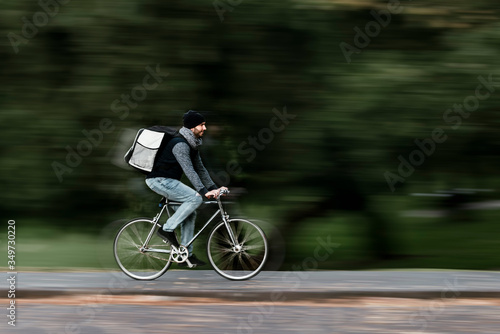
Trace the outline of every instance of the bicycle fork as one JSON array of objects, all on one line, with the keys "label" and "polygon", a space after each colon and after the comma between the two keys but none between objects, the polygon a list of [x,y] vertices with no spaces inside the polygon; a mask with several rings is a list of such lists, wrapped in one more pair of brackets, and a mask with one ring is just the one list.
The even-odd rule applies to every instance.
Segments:
[{"label": "bicycle fork", "polygon": [[219,206],[219,210],[221,214],[222,219],[225,225],[232,243],[233,247],[235,251],[239,252],[241,247],[237,242],[236,238],[229,224],[229,215],[225,212],[221,202],[220,198],[216,198]]}]

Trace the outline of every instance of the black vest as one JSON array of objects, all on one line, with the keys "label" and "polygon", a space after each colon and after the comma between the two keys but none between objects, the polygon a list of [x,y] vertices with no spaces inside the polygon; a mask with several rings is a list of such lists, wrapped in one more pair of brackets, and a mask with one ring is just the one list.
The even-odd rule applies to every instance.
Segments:
[{"label": "black vest", "polygon": [[193,149],[187,142],[184,137],[179,135],[170,140],[168,143],[157,156],[152,170],[146,177],[147,178],[163,177],[175,179],[180,180],[182,176],[183,172],[182,168],[176,159],[172,151],[173,147],[180,142],[185,142],[189,146],[191,162],[193,162],[196,157],[198,150]]}]

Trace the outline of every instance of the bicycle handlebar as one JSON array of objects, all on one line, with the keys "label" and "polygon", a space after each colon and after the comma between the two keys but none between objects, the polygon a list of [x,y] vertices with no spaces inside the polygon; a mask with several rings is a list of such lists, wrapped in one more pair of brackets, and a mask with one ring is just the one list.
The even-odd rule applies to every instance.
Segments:
[{"label": "bicycle handlebar", "polygon": [[223,195],[228,194],[230,193],[229,189],[223,188],[225,189],[221,189],[217,198],[218,199]]}]

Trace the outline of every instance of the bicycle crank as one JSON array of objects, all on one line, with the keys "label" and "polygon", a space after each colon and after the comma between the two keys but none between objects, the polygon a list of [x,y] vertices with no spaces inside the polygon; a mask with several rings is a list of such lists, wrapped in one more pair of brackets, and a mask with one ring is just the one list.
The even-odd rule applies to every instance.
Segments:
[{"label": "bicycle crank", "polygon": [[189,253],[186,247],[181,245],[179,248],[175,248],[173,245],[171,249],[171,254],[170,256],[172,261],[178,263],[178,264],[186,262],[189,268],[193,268],[197,265],[191,263],[188,258],[189,254]]}]

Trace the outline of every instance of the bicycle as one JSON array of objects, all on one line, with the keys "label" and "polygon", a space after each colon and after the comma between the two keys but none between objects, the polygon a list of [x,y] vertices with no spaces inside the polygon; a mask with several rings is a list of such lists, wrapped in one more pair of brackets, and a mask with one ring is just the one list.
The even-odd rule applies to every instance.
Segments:
[{"label": "bicycle", "polygon": [[209,234],[207,242],[207,252],[210,264],[218,274],[230,280],[245,280],[253,277],[261,271],[268,257],[268,243],[265,235],[261,228],[251,221],[244,219],[230,219],[222,204],[221,196],[230,192],[223,190],[215,200],[205,201],[206,205],[219,204],[216,211],[186,245],[181,245],[177,248],[161,238],[156,233],[157,229],[163,227],[159,222],[165,210],[171,216],[169,207],[183,204],[162,197],[159,205],[161,209],[153,219],[145,218],[136,218],[124,224],[115,237],[113,248],[115,258],[121,270],[130,277],[139,280],[153,280],[163,275],[170,267],[172,263],[186,263],[190,269],[195,266],[188,260],[189,253],[187,249],[218,215],[221,221],[214,226]]}]

